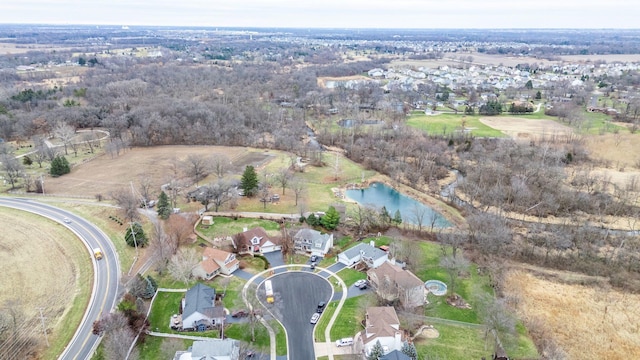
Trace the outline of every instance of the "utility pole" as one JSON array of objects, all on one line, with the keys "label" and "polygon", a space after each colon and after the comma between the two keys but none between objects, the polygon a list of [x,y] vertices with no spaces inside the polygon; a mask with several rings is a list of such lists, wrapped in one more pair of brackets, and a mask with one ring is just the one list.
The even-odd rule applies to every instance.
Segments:
[{"label": "utility pole", "polygon": [[45,194],[44,182],[43,175],[40,175],[41,184],[42,192],[43,197]]},{"label": "utility pole", "polygon": [[43,309],[42,307],[38,308],[38,309],[40,313],[40,317],[44,334],[45,340],[47,347],[49,347],[48,337],[47,335],[45,323],[45,318],[43,315]]}]

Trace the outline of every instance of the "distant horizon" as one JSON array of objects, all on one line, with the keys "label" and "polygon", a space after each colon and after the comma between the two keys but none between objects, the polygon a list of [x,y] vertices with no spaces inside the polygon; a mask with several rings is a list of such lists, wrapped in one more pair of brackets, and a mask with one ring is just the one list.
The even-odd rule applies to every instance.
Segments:
[{"label": "distant horizon", "polygon": [[540,0],[533,2],[514,2],[510,0],[458,0],[446,2],[441,0],[326,0],[320,2],[313,0],[238,0],[228,2],[197,0],[103,0],[4,0],[0,5],[0,24],[36,24],[70,26],[75,25],[104,26],[214,27],[318,29],[613,29],[639,29],[637,17],[640,12],[640,3],[627,0],[610,0],[605,3],[593,0]]},{"label": "distant horizon", "polygon": [[446,27],[432,28],[426,27],[422,28],[396,27],[309,27],[283,26],[237,26],[191,25],[158,25],[138,24],[84,23],[22,23],[0,22],[0,26],[53,26],[57,27],[74,26],[88,27],[143,28],[186,28],[209,29],[282,29],[305,30],[390,30],[413,31],[428,31],[451,30],[458,30],[462,31],[469,30],[512,31],[525,31],[529,30],[540,31],[565,31],[569,30],[616,31],[640,31],[640,26],[635,28],[608,28],[604,27],[600,28],[592,27],[594,28],[556,28],[552,27],[524,28],[516,28],[464,27]]}]

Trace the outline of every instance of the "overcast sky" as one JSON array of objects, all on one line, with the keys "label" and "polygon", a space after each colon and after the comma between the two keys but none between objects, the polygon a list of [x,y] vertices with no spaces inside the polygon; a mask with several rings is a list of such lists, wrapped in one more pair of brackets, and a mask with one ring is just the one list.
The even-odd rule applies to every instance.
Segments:
[{"label": "overcast sky", "polygon": [[0,23],[92,24],[131,25],[234,27],[363,28],[640,28],[640,0],[611,0],[605,1],[583,0],[306,0],[0,0]]}]

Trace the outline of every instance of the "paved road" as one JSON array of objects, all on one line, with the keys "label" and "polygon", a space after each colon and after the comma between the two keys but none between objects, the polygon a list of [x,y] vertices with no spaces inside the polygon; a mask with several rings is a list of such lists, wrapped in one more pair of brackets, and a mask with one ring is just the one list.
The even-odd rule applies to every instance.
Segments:
[{"label": "paved road", "polygon": [[[98,228],[83,218],[61,209],[29,199],[11,198],[0,197],[0,206],[9,207],[34,213],[56,221],[67,227],[77,235],[84,243],[87,248],[87,255],[93,259],[93,248],[100,247],[104,255],[103,259],[99,261],[93,260],[94,274],[93,289],[89,304],[81,323],[74,336],[61,355],[59,359],[90,359],[101,338],[92,334],[92,323],[104,314],[109,313],[115,306],[118,296],[118,289],[120,273],[119,263],[116,252],[109,238]],[[65,217],[71,220],[70,224],[62,222]]]},{"label": "paved road", "polygon": [[315,359],[313,331],[315,326],[309,323],[313,313],[317,311],[317,306],[320,301],[328,302],[331,296],[332,288],[326,279],[314,274],[303,272],[294,271],[276,275],[271,278],[276,299],[275,304],[266,306],[283,325],[287,333],[289,359]]}]

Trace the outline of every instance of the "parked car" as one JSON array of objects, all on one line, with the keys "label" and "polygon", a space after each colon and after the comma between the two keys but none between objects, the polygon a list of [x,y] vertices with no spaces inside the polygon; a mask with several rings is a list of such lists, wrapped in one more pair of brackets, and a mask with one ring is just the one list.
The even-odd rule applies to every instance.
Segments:
[{"label": "parked car", "polygon": [[354,286],[360,288],[362,286],[366,284],[366,280],[362,279],[358,280],[354,283]]},{"label": "parked car", "polygon": [[312,324],[316,324],[318,322],[320,315],[321,314],[317,312],[313,314],[310,320],[311,325]]},{"label": "parked car", "polygon": [[354,345],[353,344],[354,341],[353,338],[344,338],[337,340],[336,343],[335,343],[337,347],[348,346]]},{"label": "parked car", "polygon": [[312,263],[317,261],[318,259],[317,255],[312,255],[310,258],[310,260]]},{"label": "parked car", "polygon": [[316,266],[316,263],[314,262],[310,264],[311,271],[312,270],[314,270]]},{"label": "parked car", "polygon": [[243,309],[244,310],[239,310],[232,313],[232,317],[236,318],[245,317],[249,315],[248,311]]},{"label": "parked car", "polygon": [[322,301],[318,304],[317,309],[317,313],[322,313],[323,311],[326,306],[326,302]]}]

